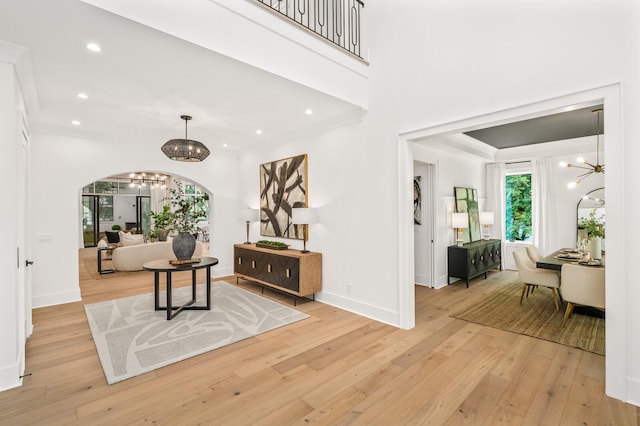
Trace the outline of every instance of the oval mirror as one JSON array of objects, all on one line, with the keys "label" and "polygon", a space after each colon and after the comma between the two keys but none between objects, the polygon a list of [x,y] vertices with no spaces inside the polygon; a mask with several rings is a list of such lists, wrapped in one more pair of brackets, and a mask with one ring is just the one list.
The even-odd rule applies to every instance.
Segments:
[{"label": "oval mirror", "polygon": [[[588,218],[591,211],[595,209],[596,211],[596,217],[604,217],[605,211],[605,199],[604,188],[599,188],[585,194],[577,204],[577,224],[583,218]],[[586,231],[578,227],[577,232],[577,240],[580,241],[585,238],[587,238]]]}]

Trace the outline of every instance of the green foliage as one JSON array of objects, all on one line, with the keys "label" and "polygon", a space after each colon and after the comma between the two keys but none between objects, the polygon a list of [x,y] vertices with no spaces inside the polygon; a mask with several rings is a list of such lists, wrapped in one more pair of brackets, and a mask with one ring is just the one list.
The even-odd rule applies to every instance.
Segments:
[{"label": "green foliage", "polygon": [[152,233],[156,234],[160,231],[167,231],[172,229],[175,216],[170,210],[170,206],[164,205],[162,211],[157,213],[152,211],[150,213],[150,217],[153,221],[153,229]]},{"label": "green foliage", "polygon": [[531,239],[532,231],[531,174],[520,174],[506,176],[506,239],[509,241],[526,241]]},{"label": "green foliage", "polygon": [[199,203],[199,200],[194,200],[194,203],[190,202],[188,198],[195,198],[193,197],[186,197],[183,185],[181,182],[174,180],[176,187],[169,190],[171,195],[169,198],[172,209],[173,207],[174,223],[174,229],[180,231],[193,232],[197,231],[197,223],[202,220],[206,219],[206,212]]},{"label": "green foliage", "polygon": [[598,237],[605,238],[605,228],[604,215],[599,216],[601,217],[596,217],[596,210],[592,209],[589,214],[589,218],[581,218],[578,222],[578,226],[583,229],[585,229],[590,237]]},{"label": "green foliage", "polygon": [[111,229],[114,231],[118,231],[121,230],[121,226],[118,224],[114,224]]},{"label": "green foliage", "polygon": [[288,245],[284,243],[280,242],[265,240],[256,241],[258,242],[256,243],[259,244],[277,247],[288,247]]}]

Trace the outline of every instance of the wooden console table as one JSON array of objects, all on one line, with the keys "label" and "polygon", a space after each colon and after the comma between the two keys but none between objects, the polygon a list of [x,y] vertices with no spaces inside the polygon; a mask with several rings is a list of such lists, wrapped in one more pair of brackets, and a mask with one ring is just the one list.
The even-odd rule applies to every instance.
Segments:
[{"label": "wooden console table", "polygon": [[243,278],[294,296],[303,297],[311,295],[315,298],[315,293],[321,291],[322,285],[322,254],[314,252],[302,253],[298,250],[276,250],[257,247],[253,244],[235,244],[234,249],[234,272],[238,278]]},{"label": "wooden console table", "polygon": [[469,280],[484,273],[486,279],[488,270],[497,268],[501,270],[501,240],[494,239],[482,240],[464,244],[463,246],[448,246],[448,285],[451,277],[466,279],[466,286],[469,287]]}]

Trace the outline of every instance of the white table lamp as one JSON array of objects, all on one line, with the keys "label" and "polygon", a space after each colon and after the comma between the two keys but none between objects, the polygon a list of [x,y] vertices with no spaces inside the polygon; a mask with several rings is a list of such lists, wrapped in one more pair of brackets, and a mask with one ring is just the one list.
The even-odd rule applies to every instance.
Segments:
[{"label": "white table lamp", "polygon": [[469,227],[468,213],[452,213],[452,217],[451,226],[456,229],[457,237],[456,242],[458,246],[462,246],[464,241],[462,237],[462,229]]},{"label": "white table lamp", "polygon": [[299,224],[303,225],[303,248],[302,253],[306,253],[310,252],[306,249],[306,243],[308,239],[308,226],[317,222],[317,214],[316,209],[312,208],[292,208],[292,224]]},{"label": "white table lamp", "polygon": [[240,210],[240,216],[241,220],[246,222],[246,230],[247,238],[244,244],[250,244],[249,237],[249,227],[251,222],[255,222],[259,220],[259,209],[245,208]]},{"label": "white table lamp", "polygon": [[489,225],[493,225],[494,223],[494,213],[492,212],[480,212],[479,215],[479,221],[482,226],[483,224],[484,230],[484,237],[485,241],[490,239],[489,230]]}]

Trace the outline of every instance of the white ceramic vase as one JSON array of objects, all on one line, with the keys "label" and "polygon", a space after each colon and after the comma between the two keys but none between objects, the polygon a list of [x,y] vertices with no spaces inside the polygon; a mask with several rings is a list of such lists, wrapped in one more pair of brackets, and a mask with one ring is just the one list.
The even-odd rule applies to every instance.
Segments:
[{"label": "white ceramic vase", "polygon": [[591,259],[601,260],[602,256],[602,238],[600,237],[592,237],[590,241],[590,255]]}]

